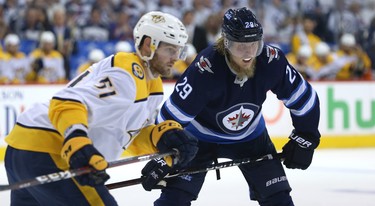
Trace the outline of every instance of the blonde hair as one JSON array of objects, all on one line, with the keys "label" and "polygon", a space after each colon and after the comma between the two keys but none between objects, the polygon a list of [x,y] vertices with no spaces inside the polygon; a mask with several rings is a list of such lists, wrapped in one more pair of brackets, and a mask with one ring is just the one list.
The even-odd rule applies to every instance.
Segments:
[{"label": "blonde hair", "polygon": [[224,37],[221,36],[219,39],[217,39],[214,45],[214,48],[221,54],[229,57],[228,54],[229,54],[228,51],[226,51],[224,43]]}]

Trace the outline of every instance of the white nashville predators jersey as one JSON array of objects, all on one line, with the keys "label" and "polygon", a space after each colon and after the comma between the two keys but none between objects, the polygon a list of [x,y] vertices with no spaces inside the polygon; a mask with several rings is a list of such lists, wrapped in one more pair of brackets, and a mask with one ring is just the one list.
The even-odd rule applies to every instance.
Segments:
[{"label": "white nashville predators jersey", "polygon": [[[53,98],[62,101],[68,101],[81,104],[87,109],[88,137],[92,139],[94,145],[104,156],[109,161],[116,159],[120,156],[125,146],[131,142],[133,137],[139,133],[141,129],[148,125],[153,124],[157,109],[163,99],[163,90],[161,78],[147,80],[145,69],[137,55],[133,53],[117,53],[93,65],[87,70],[70,82],[67,87],[56,93]],[[60,154],[62,143],[64,139],[54,126],[53,121],[49,119],[48,112],[50,106],[48,102],[43,104],[37,104],[19,116],[16,126],[6,139],[7,143],[16,148],[36,151]],[[71,118],[80,119],[73,114]],[[39,135],[34,135],[36,131]],[[61,108],[66,111],[66,108]]]}]

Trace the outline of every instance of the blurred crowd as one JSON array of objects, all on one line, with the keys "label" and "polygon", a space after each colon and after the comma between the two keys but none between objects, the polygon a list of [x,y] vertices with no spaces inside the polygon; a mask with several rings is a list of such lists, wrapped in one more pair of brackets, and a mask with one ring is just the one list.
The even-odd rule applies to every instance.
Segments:
[{"label": "blurred crowd", "polygon": [[[169,78],[177,78],[194,58],[196,54],[216,40],[221,34],[221,24],[223,13],[229,8],[237,8],[246,6],[254,11],[263,26],[265,42],[282,49],[293,66],[297,69],[309,80],[373,80],[375,75],[375,0],[370,0],[0,0],[0,39],[2,43],[0,54],[0,83],[5,84],[34,83],[62,83],[71,79],[90,65],[105,57],[101,48],[96,48],[86,54],[87,61],[76,68],[71,68],[71,60],[80,51],[77,42],[84,41],[102,42],[111,41],[119,42],[112,51],[134,51],[133,40],[133,29],[140,16],[146,12],[153,10],[158,10],[172,14],[181,19],[189,32],[189,57],[184,61],[176,62],[174,75]],[[20,44],[25,41],[34,41],[38,44],[31,51],[27,53],[21,49]]]}]

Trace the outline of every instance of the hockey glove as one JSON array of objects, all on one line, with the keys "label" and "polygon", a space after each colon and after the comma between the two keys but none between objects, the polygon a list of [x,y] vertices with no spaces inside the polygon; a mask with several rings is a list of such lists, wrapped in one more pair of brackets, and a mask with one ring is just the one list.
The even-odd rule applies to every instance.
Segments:
[{"label": "hockey glove", "polygon": [[161,189],[166,186],[166,182],[162,179],[173,169],[171,167],[167,165],[166,161],[162,158],[157,158],[159,159],[154,159],[148,162],[145,166],[141,171],[143,179],[142,184],[143,188],[147,191],[151,191],[153,189]]},{"label": "hockey glove", "polygon": [[303,134],[297,132],[294,129],[289,137],[291,139],[284,145],[282,153],[283,153],[285,159],[283,163],[287,168],[294,169],[300,169],[304,170],[308,168],[310,165],[312,161],[315,148],[317,148],[319,144],[320,140],[318,139],[314,139]]},{"label": "hockey glove", "polygon": [[198,150],[198,140],[192,135],[188,132],[182,129],[181,125],[177,122],[170,120],[161,123],[155,126],[155,127],[152,131],[151,136],[153,144],[157,147],[158,150],[162,153],[168,152],[172,150],[177,150],[179,154],[175,157],[166,157],[165,159],[167,163],[170,167],[174,166],[183,167],[187,165],[195,156]]},{"label": "hockey glove", "polygon": [[70,165],[70,169],[76,169],[84,167],[90,167],[95,170],[88,174],[81,175],[74,178],[82,185],[87,185],[91,186],[102,185],[109,179],[109,175],[104,171],[108,167],[108,163],[92,144],[92,142],[85,134],[82,130],[81,132],[74,132],[77,134],[82,132],[82,136],[71,136],[66,139],[62,148],[61,153],[62,158]]},{"label": "hockey glove", "polygon": [[161,153],[172,151],[170,150],[175,150],[179,153],[174,157],[169,156],[164,158],[151,160],[145,166],[141,171],[143,179],[142,184],[145,190],[149,191],[153,189],[159,189],[165,187],[166,183],[163,179],[169,173],[177,168],[183,167],[187,165],[195,156],[198,150],[198,140],[188,132],[183,130],[180,124],[174,121],[168,120],[155,126],[151,134],[151,138],[153,143]]}]

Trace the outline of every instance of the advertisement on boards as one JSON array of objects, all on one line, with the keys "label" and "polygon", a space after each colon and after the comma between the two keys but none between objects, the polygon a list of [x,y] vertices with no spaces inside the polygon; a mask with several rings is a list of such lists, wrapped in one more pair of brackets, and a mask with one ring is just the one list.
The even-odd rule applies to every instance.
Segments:
[{"label": "advertisement on boards", "polygon": [[[368,140],[375,142],[375,82],[313,82],[312,85],[317,92],[320,100],[321,115],[319,128],[323,138],[327,137],[331,138],[364,137]],[[0,147],[5,145],[3,140],[15,124],[18,115],[33,104],[37,102],[49,101],[53,94],[61,89],[66,85],[0,85]],[[293,129],[290,116],[289,111],[276,97],[272,92],[268,92],[266,101],[263,106],[262,112],[264,116],[270,136],[274,138],[287,137]],[[164,87],[165,99],[169,96],[174,88],[174,82],[165,82]]]}]

